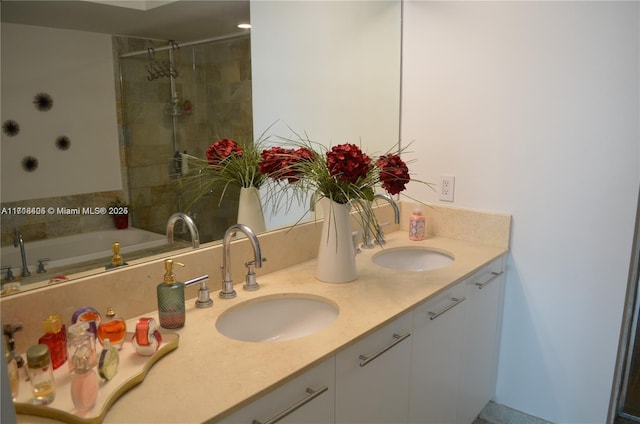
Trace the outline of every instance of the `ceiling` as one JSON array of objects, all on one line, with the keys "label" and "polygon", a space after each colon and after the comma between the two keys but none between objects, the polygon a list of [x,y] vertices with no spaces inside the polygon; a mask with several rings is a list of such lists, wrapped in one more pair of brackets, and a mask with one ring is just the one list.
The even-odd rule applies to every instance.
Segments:
[{"label": "ceiling", "polygon": [[143,1],[115,1],[99,3],[92,1],[74,0],[70,1],[54,0],[2,0],[0,4],[1,21],[5,22],[85,31],[182,42],[194,41],[247,30],[239,30],[236,24],[249,22],[249,0],[233,0],[227,1],[211,0]]}]

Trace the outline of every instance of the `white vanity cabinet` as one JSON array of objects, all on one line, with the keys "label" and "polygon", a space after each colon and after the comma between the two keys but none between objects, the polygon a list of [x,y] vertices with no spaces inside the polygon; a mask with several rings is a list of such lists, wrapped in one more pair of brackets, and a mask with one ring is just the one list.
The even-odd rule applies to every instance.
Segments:
[{"label": "white vanity cabinet", "polygon": [[411,390],[409,409],[409,422],[413,423],[452,424],[456,422],[459,389],[461,376],[463,347],[464,343],[463,332],[465,321],[465,284],[458,284],[434,298],[425,302],[414,310],[412,337],[412,357]]},{"label": "white vanity cabinet", "polygon": [[411,341],[411,313],[407,313],[336,354],[336,423],[402,423],[407,421],[409,392]]},{"label": "white vanity cabinet", "polygon": [[412,337],[411,392],[409,410],[409,423],[450,424],[471,424],[494,394],[496,381],[499,340],[501,326],[504,285],[504,258],[499,258],[436,297],[425,302],[414,310]]},{"label": "white vanity cabinet", "polygon": [[388,323],[338,352],[315,367],[236,412],[220,422],[225,424],[310,423],[335,423],[344,424],[367,423],[471,424],[495,392],[499,338],[501,326],[504,285],[504,258],[502,257],[481,268],[469,277]]},{"label": "white vanity cabinet", "polygon": [[293,424],[308,423],[326,424],[334,422],[335,376],[335,357],[332,356],[311,369],[271,392],[263,396],[229,416],[217,422],[227,424],[252,424],[289,423]]},{"label": "white vanity cabinet", "polygon": [[470,424],[494,394],[496,382],[499,344],[502,321],[503,302],[505,278],[504,256],[481,269],[465,281],[466,301],[466,316],[464,330],[464,343],[462,361],[462,379],[460,383],[460,389],[458,415],[457,424]]}]

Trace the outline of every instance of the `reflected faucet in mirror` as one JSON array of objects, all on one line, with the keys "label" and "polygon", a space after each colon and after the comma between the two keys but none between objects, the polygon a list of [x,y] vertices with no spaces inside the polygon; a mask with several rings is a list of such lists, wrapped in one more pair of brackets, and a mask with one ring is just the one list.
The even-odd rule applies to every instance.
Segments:
[{"label": "reflected faucet in mirror", "polygon": [[22,270],[21,275],[24,277],[29,277],[31,274],[28,269],[25,249],[23,236],[21,232],[16,227],[14,230],[14,234],[13,243],[15,248],[19,247],[20,249],[22,264]]},{"label": "reflected faucet in mirror", "polygon": [[167,242],[170,244],[174,242],[174,229],[175,225],[178,221],[182,221],[187,227],[190,233],[192,241],[192,245],[193,249],[199,248],[200,242],[199,233],[196,225],[192,218],[184,213],[178,212],[170,216],[167,222],[166,231]]},{"label": "reflected faucet in mirror", "polygon": [[231,271],[230,246],[232,238],[236,235],[237,231],[243,232],[247,237],[252,245],[254,256],[254,260],[246,263],[248,269],[247,282],[243,288],[246,290],[257,290],[257,284],[255,281],[255,275],[252,269],[254,265],[257,268],[261,268],[263,263],[267,259],[262,257],[261,248],[257,236],[251,228],[243,224],[237,224],[228,228],[225,233],[223,241],[223,265],[221,266],[222,278],[222,289],[218,295],[224,299],[230,299],[236,297],[236,292],[233,287],[233,283],[231,275]]},{"label": "reflected faucet in mirror", "polygon": [[[377,194],[373,197],[375,202],[378,199],[387,201],[392,207],[394,211],[394,224],[400,224],[400,211],[397,204],[390,194],[386,193],[387,194]],[[362,248],[371,249],[375,246],[371,231],[371,223],[365,221],[363,235],[363,243]],[[384,235],[381,229],[381,225],[374,223],[376,232],[375,239],[375,243],[381,245],[385,244]]]}]

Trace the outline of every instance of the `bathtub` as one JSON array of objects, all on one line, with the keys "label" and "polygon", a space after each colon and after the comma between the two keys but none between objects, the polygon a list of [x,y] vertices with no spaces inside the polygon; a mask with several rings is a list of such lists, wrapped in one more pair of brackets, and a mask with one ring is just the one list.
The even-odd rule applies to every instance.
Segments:
[{"label": "bathtub", "polygon": [[[25,248],[27,263],[32,274],[36,274],[38,259],[49,258],[45,265],[47,270],[62,267],[66,267],[84,262],[112,256],[112,246],[113,242],[119,242],[121,246],[120,253],[126,258],[126,253],[142,249],[156,247],[167,243],[165,235],[163,235],[131,227],[126,229],[104,230],[30,242],[25,239]],[[0,262],[2,266],[11,265],[14,275],[19,276],[22,270],[22,262],[19,248],[9,245],[0,247]]]}]

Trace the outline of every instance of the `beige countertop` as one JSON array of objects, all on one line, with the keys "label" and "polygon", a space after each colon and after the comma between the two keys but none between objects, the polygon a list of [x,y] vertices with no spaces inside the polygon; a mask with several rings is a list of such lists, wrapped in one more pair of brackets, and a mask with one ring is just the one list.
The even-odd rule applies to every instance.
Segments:
[{"label": "beige countertop", "polygon": [[[473,242],[437,237],[418,242],[409,241],[404,230],[388,235],[386,249],[401,246],[424,246],[448,253],[456,259],[454,263],[441,269],[419,272],[403,272],[386,269],[372,263],[371,258],[381,248],[365,251],[357,256],[359,280],[342,284],[327,284],[314,279],[315,259],[265,275],[257,271],[260,290],[253,292],[242,291],[240,283],[235,286],[239,296],[230,300],[218,299],[218,278],[212,278],[208,283],[215,306],[207,309],[195,309],[194,298],[187,301],[186,327],[176,331],[180,337],[179,347],[154,365],[142,383],[123,395],[105,416],[105,423],[163,422],[190,423],[223,417],[316,364],[406,311],[468,276],[479,268],[506,253],[508,249],[483,245]],[[324,297],[335,303],[340,311],[337,320],[319,332],[299,339],[269,343],[241,342],[225,337],[216,330],[215,323],[218,316],[231,307],[258,297],[291,293],[306,294]],[[18,422],[50,422],[43,418],[21,415]],[[129,327],[134,328],[137,317],[128,321]],[[235,281],[241,280],[243,276],[235,275]],[[156,312],[144,315],[157,317]],[[277,253],[265,252],[266,257]]]}]

